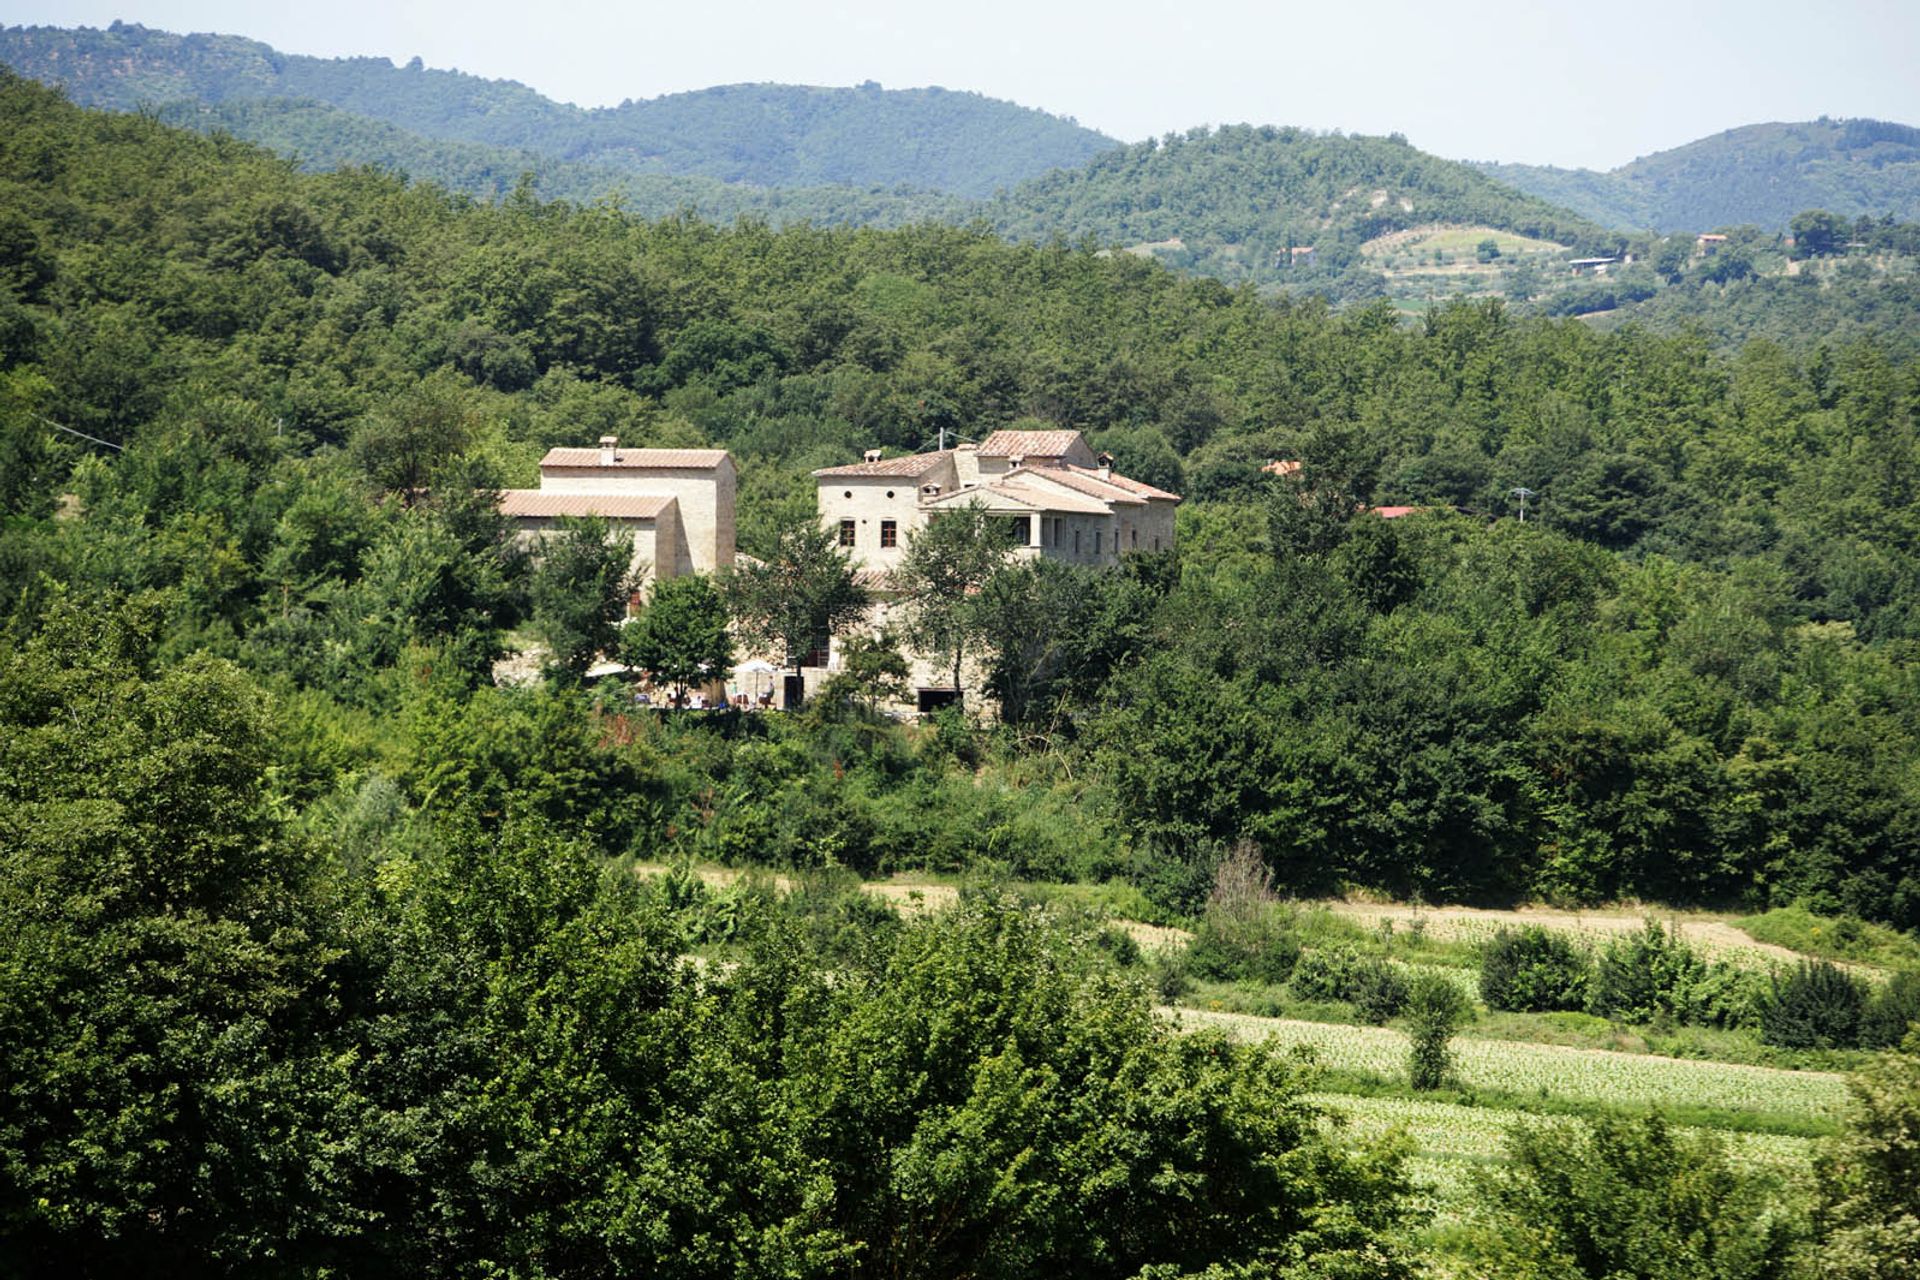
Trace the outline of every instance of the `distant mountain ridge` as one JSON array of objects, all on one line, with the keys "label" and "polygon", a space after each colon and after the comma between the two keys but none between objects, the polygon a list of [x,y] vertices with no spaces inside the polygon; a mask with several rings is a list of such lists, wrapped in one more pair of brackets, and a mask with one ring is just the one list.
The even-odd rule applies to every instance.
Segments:
[{"label": "distant mountain ridge", "polygon": [[767,187],[843,185],[859,188],[908,186],[980,198],[1052,168],[1079,164],[1117,143],[1070,120],[974,93],[934,88],[886,90],[871,82],[855,89],[762,84],[724,86],[590,110],[555,102],[518,83],[369,57],[330,59],[285,54],[257,41],[229,35],[180,35],[117,22],[109,28],[0,27],[0,60],[30,78],[62,85],[78,104],[123,109],[188,101],[212,104],[268,99],[321,102],[428,138],[532,151],[556,160],[639,174],[693,175]]},{"label": "distant mountain ridge", "polygon": [[1820,207],[1849,217],[1891,215],[1900,220],[1920,219],[1920,128],[1880,120],[1823,118],[1817,121],[1756,124],[1737,128],[1648,156],[1608,172],[1486,162],[1475,166],[1497,180],[1616,228],[1675,232],[1751,223],[1772,230],[1782,229],[1797,212]]}]

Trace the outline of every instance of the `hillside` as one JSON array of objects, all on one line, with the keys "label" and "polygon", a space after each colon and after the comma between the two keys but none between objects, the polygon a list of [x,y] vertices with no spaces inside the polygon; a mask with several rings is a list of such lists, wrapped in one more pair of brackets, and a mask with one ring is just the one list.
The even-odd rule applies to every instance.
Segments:
[{"label": "hillside", "polygon": [[1819,207],[1848,216],[1889,214],[1902,219],[1920,218],[1920,128],[1869,119],[1822,119],[1809,122],[1756,124],[1734,129],[1640,159],[1608,172],[1526,165],[1484,164],[1477,166],[1494,179],[1613,227],[1667,231],[1696,230],[1751,223],[1771,230],[1782,228],[1796,212]]},{"label": "hillside", "polygon": [[[519,198],[482,202],[364,169],[313,175],[255,145],[73,104],[0,68],[0,1063],[0,1215],[8,1275],[737,1276],[824,1280],[1157,1276],[1569,1277],[1555,1244],[1596,1222],[1632,1225],[1587,1274],[1787,1279],[1723,1260],[1805,1246],[1808,1276],[1852,1280],[1815,1177],[1883,1144],[1846,1105],[1845,1070],[1920,1115],[1920,1056],[1873,1057],[1920,1019],[1920,435],[1920,360],[1861,337],[1806,354],[1519,314],[1495,300],[1436,305],[1421,322],[1180,276],[1139,255],[1005,243],[985,227],[727,228]],[[627,548],[594,522],[553,529],[534,556],[496,503],[555,444],[726,448],[738,465],[740,549],[795,583],[858,588],[818,517],[812,468],[1039,417],[1183,494],[1177,547],[1104,569],[1053,557],[986,557],[977,592],[914,592],[902,613],[962,602],[981,674],[961,715],[898,723],[871,705],[887,678],[853,662],[797,711],[675,710],[638,702],[636,662],[588,685],[588,663],[632,652]],[[1362,242],[1381,261],[1554,251],[1485,223],[1417,226]],[[1704,289],[1745,289],[1775,254],[1742,232],[1715,253],[1632,265]],[[708,598],[695,623],[750,619],[737,577],[656,581],[639,630],[676,631],[668,582]],[[1879,268],[1851,246],[1802,244],[1793,287]],[[526,687],[495,683],[500,657],[584,639]],[[1885,256],[1920,253],[1920,238],[1890,227]]]},{"label": "hillside", "polygon": [[[1344,272],[1368,273],[1361,246],[1382,235],[1435,224],[1473,225],[1596,251],[1617,248],[1617,238],[1591,221],[1499,185],[1470,167],[1422,153],[1401,139],[1323,134],[1299,129],[1239,125],[1194,131],[1107,152],[1079,170],[1051,172],[1025,183],[994,202],[987,215],[1003,232],[1017,239],[1081,238],[1146,248],[1169,264],[1235,280],[1337,286]],[[1312,247],[1311,259],[1296,269],[1288,261],[1290,248]]]},{"label": "hillside", "polygon": [[1060,117],[976,94],[935,88],[897,90],[769,85],[723,86],[589,111],[550,100],[524,85],[374,58],[326,59],[284,54],[256,41],[227,35],[179,35],[118,22],[108,29],[0,28],[0,60],[28,77],[62,85],[79,104],[121,109],[186,100],[210,104],[262,99],[309,99],[434,139],[528,150],[556,159],[643,174],[695,175],[771,187],[845,185],[860,188],[908,186],[982,197],[1054,167],[1080,164],[1114,141]]},{"label": "hillside", "polygon": [[777,225],[799,222],[889,227],[929,218],[959,220],[974,207],[968,199],[925,190],[847,187],[761,187],[697,175],[640,174],[608,165],[568,162],[528,149],[430,138],[316,100],[234,99],[215,104],[176,100],[158,109],[159,119],[203,133],[226,133],[295,159],[311,173],[354,167],[372,167],[398,172],[488,201],[507,196],[528,178],[539,198],[589,203],[612,198],[629,212],[651,219],[686,212],[722,224],[744,214],[763,217]]}]

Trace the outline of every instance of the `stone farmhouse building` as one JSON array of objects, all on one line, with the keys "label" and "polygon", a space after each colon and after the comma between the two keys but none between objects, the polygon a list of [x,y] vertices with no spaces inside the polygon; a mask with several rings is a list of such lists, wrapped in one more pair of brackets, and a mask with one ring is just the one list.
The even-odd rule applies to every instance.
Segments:
[{"label": "stone farmhouse building", "polygon": [[[1117,566],[1125,554],[1173,549],[1179,496],[1114,472],[1111,455],[1096,455],[1078,430],[1025,431],[1001,430],[977,444],[886,459],[872,450],[861,463],[815,470],[820,517],[855,562],[861,580],[876,597],[870,624],[874,630],[885,629],[897,604],[889,590],[889,575],[901,563],[910,537],[940,511],[977,505],[1014,526],[1018,557],[1044,557],[1087,566]],[[951,674],[940,661],[909,653],[916,707],[923,712],[952,699]],[[977,671],[967,683],[980,684]]]},{"label": "stone farmhouse building", "polygon": [[729,453],[715,449],[621,449],[615,436],[602,437],[598,448],[553,448],[541,459],[539,489],[508,489],[501,494],[500,511],[513,520],[523,541],[533,543],[553,528],[560,517],[601,516],[613,531],[632,535],[634,567],[647,582],[695,573],[709,574],[733,564],[735,556],[736,471]]},{"label": "stone farmhouse building", "polygon": [[886,459],[871,451],[862,463],[816,470],[819,515],[851,555],[876,581],[899,564],[911,535],[939,511],[977,504],[1008,521],[1016,531],[1022,556],[1055,558],[1078,564],[1111,566],[1130,552],[1172,549],[1179,496],[1113,472],[1111,455],[1095,455],[1079,431],[1001,431],[977,444]]}]

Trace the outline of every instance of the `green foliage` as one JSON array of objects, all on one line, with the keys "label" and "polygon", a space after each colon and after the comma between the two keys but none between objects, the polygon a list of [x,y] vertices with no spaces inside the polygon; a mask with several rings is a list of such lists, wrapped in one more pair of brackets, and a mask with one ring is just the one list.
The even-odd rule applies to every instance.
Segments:
[{"label": "green foliage", "polygon": [[1768,1043],[1790,1048],[1854,1047],[1860,1043],[1862,1019],[1868,996],[1862,983],[1844,970],[1826,961],[1802,961],[1783,975],[1775,975],[1770,995],[1759,1012],[1761,1036]]},{"label": "green foliage", "polygon": [[[63,83],[80,103],[129,109],[186,99],[224,109],[174,110],[172,120],[280,145],[332,137],[349,127],[359,134],[337,157],[353,164],[398,167],[443,181],[467,170],[472,178],[511,185],[543,159],[582,162],[548,169],[579,184],[585,174],[600,176],[600,185],[573,192],[585,200],[626,189],[619,179],[632,174],[701,175],[756,187],[816,187],[831,183],[858,190],[913,186],[983,197],[1038,172],[1077,164],[1113,144],[1070,120],[971,93],[932,88],[897,90],[770,85],[723,86],[589,111],[554,102],[519,84],[369,58],[327,59],[280,53],[263,44],[233,36],[188,37],[117,22],[108,30],[14,27],[0,39],[0,59],[21,73]],[[298,125],[317,102],[333,105],[325,134]],[[423,173],[405,160],[438,160]],[[470,144],[432,148],[423,139]],[[656,194],[661,215],[676,206]]]},{"label": "green foliage", "polygon": [[561,517],[554,532],[545,536],[531,578],[530,590],[533,625],[550,651],[549,675],[566,683],[578,683],[599,654],[613,649],[620,638],[616,623],[625,615],[629,599],[638,584],[632,567],[632,544],[630,535],[611,535],[604,519],[592,517]]},{"label": "green foliage", "polygon": [[1740,920],[1737,926],[1755,940],[1824,959],[1885,967],[1920,966],[1920,943],[1909,935],[1850,916],[1829,917],[1816,914],[1802,904],[1780,907]]},{"label": "green foliage", "polygon": [[1806,1226],[1782,1200],[1782,1190],[1766,1175],[1741,1170],[1712,1135],[1682,1136],[1656,1115],[1632,1119],[1601,1119],[1569,1125],[1518,1125],[1508,1134],[1506,1167],[1483,1176],[1479,1186],[1492,1216],[1478,1239],[1485,1253],[1475,1269],[1488,1276],[1604,1279],[1627,1274],[1665,1280],[1709,1276],[1758,1280],[1795,1275],[1793,1254]]},{"label": "green foliage", "polygon": [[854,569],[829,532],[810,513],[796,512],[783,518],[772,530],[772,544],[764,557],[737,567],[722,580],[722,591],[739,634],[752,650],[781,655],[794,669],[830,635],[865,616],[868,605],[867,593],[855,582]]},{"label": "green foliage", "polygon": [[960,696],[967,649],[985,634],[986,625],[978,598],[992,577],[1006,569],[1016,540],[1005,518],[988,513],[984,503],[973,503],[938,511],[908,537],[907,550],[890,577],[906,613],[905,636],[922,651],[949,661],[953,690]]},{"label": "green foliage", "polygon": [[1909,126],[1870,119],[1822,119],[1815,121],[1748,125],[1642,158],[1607,173],[1521,165],[1487,164],[1478,166],[1495,179],[1613,227],[1697,231],[1748,223],[1778,228],[1802,211],[1825,207],[1849,215],[1895,213],[1908,219],[1920,214],[1920,132]]},{"label": "green foliage", "polygon": [[1640,932],[1610,941],[1596,957],[1588,995],[1587,1010],[1595,1015],[1631,1023],[1679,1022],[1719,1026],[1747,1025],[1760,1015],[1765,993],[1760,978],[1727,965],[1703,961],[1680,937],[1678,931],[1649,918]]},{"label": "green foliage", "polygon": [[1517,930],[1503,929],[1481,949],[1479,982],[1481,998],[1490,1009],[1527,1012],[1572,1011],[1586,1008],[1590,966],[1588,958],[1566,935],[1531,925]]},{"label": "green foliage", "polygon": [[1899,1044],[1913,1025],[1920,1022],[1920,971],[1904,970],[1893,975],[1888,982],[1872,993],[1862,1019],[1861,1040],[1864,1047],[1872,1049],[1890,1048]]},{"label": "green foliage", "polygon": [[1819,1238],[1808,1253],[1809,1270],[1835,1280],[1888,1280],[1911,1275],[1920,1264],[1920,1178],[1915,1177],[1914,1152],[1920,1148],[1920,1034],[1910,1034],[1900,1052],[1884,1055],[1849,1081],[1852,1102],[1843,1134],[1822,1157],[1818,1171],[1819,1198],[1815,1218]]},{"label": "green foliage", "polygon": [[[1022,240],[1092,236],[1106,245],[1178,245],[1166,260],[1233,283],[1248,280],[1349,294],[1366,292],[1360,280],[1341,278],[1351,268],[1366,276],[1357,248],[1378,235],[1435,222],[1481,225],[1600,250],[1618,240],[1599,225],[1491,181],[1470,166],[1425,155],[1398,138],[1317,134],[1302,129],[1234,125],[1198,129],[1101,153],[1080,168],[1064,168],[1029,180],[987,206],[987,216],[1005,233]],[[1290,247],[1310,243],[1315,250],[1311,268],[1293,268]]]},{"label": "green foliage", "polygon": [[1445,1085],[1452,1068],[1451,1039],[1460,1026],[1472,1016],[1471,1004],[1458,986],[1443,976],[1429,973],[1416,976],[1408,988],[1404,1009],[1409,1038],[1409,1082],[1415,1090],[1435,1090]]},{"label": "green foliage", "polygon": [[1348,947],[1305,949],[1293,967],[1288,982],[1289,991],[1301,1000],[1312,1002],[1344,1001],[1352,1004],[1361,1021],[1375,1025],[1382,1025],[1405,1011],[1411,988],[1400,967],[1380,956],[1360,955]]},{"label": "green foliage", "polygon": [[733,668],[732,642],[725,600],[708,578],[692,575],[655,581],[643,609],[620,632],[620,653],[625,664],[651,672],[654,678],[672,685],[677,698],[692,684],[725,680]]}]

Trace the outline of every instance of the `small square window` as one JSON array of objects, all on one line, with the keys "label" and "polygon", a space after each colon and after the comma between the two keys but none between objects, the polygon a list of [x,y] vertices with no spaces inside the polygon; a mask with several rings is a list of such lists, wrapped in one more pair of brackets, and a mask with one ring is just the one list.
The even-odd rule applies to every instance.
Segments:
[{"label": "small square window", "polygon": [[880,528],[880,547],[885,548],[891,548],[897,546],[897,521],[891,520],[882,520]]},{"label": "small square window", "polygon": [[852,547],[856,545],[856,522],[851,519],[844,519],[839,522],[838,542],[841,547]]}]

